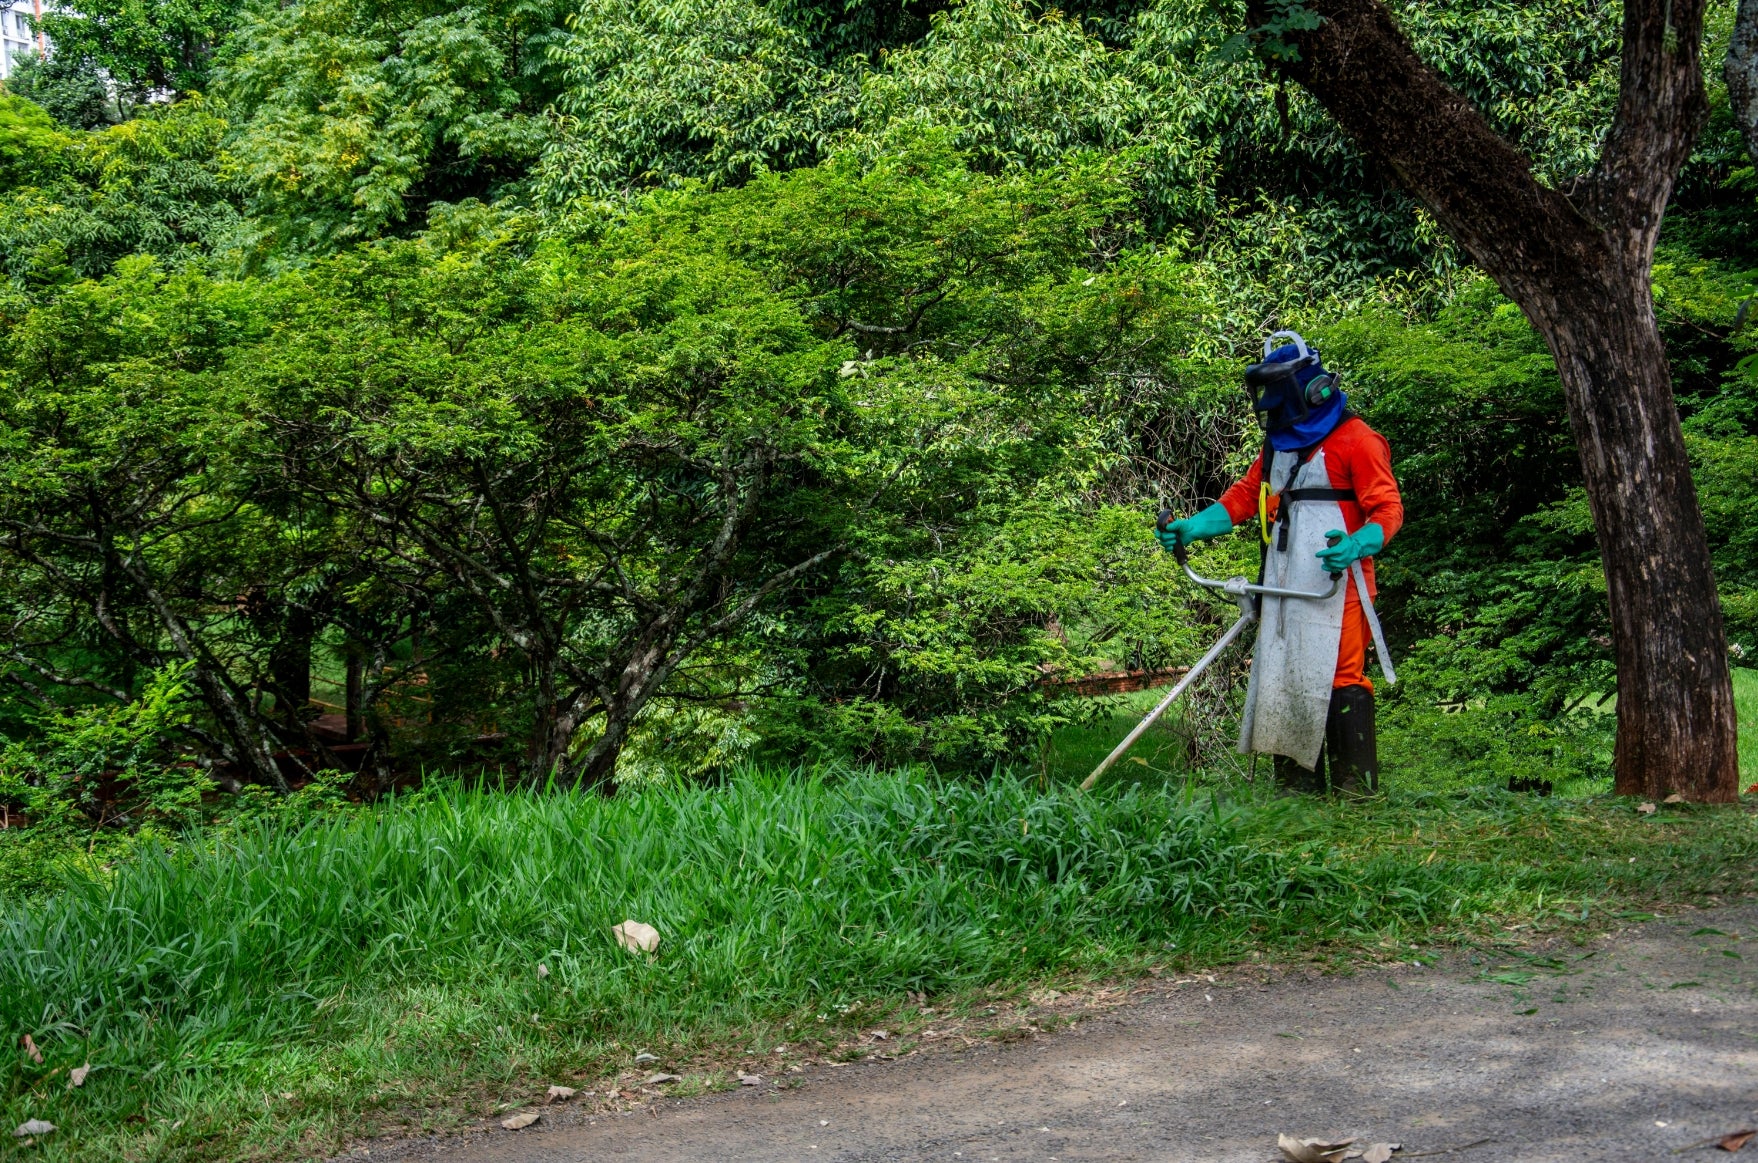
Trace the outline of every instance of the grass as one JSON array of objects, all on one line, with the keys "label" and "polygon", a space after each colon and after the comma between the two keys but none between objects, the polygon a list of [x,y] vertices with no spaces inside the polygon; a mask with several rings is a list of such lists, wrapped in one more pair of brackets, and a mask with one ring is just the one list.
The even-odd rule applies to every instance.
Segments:
[{"label": "grass", "polygon": [[1738,741],[1742,789],[1758,784],[1758,668],[1735,668],[1733,672],[1734,697],[1740,726]]},{"label": "grass", "polygon": [[[1094,725],[1065,726],[1052,734],[1045,763],[1053,778],[1082,780],[1169,691],[1165,686],[1110,697],[1111,712]],[[1144,771],[1162,777],[1186,771],[1186,738],[1177,732],[1179,706],[1175,704],[1139,741],[1122,763],[1135,765],[1123,768],[1123,773],[1139,778]]]},{"label": "grass", "polygon": [[[44,1062],[16,1053],[8,1066],[5,1126],[40,1117],[63,1128],[29,1149],[42,1158],[247,1159],[327,1154],[352,1132],[483,1115],[500,1099],[527,1099],[547,1081],[611,1077],[642,1046],[673,1062],[718,1052],[812,1054],[838,1045],[853,1025],[917,992],[958,1000],[1043,983],[1226,961],[1254,953],[1362,949],[1493,935],[1512,922],[1584,923],[1632,903],[1749,887],[1758,832],[1746,811],[1680,808],[1643,818],[1629,804],[1399,791],[1365,807],[1254,799],[1247,788],[1145,781],[1086,795],[1025,776],[999,775],[983,784],[934,781],[915,773],[748,772],[720,788],[659,789],[608,801],[585,795],[493,794],[446,786],[389,805],[294,826],[266,822],[169,853],[144,849],[109,874],[0,916],[0,1012],[9,1031],[32,1034]],[[653,960],[617,948],[609,927],[627,917],[655,923],[663,941]],[[67,1071],[89,1060],[95,1069],[80,1090],[66,1087]]]}]

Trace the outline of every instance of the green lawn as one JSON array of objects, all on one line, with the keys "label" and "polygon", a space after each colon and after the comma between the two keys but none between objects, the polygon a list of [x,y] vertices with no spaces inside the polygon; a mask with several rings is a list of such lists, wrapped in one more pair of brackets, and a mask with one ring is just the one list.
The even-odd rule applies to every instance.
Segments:
[{"label": "green lawn", "polygon": [[[1628,802],[1543,800],[1483,788],[1465,795],[1397,790],[1371,805],[1265,800],[1237,781],[1220,797],[1173,780],[1139,781],[1086,795],[1033,774],[944,783],[913,773],[749,772],[724,787],[656,790],[626,796],[479,794],[454,786],[297,826],[265,822],[163,854],[146,849],[99,878],[0,914],[0,1019],[42,1047],[41,1065],[19,1052],[8,1059],[6,1126],[41,1117],[62,1128],[32,1149],[42,1158],[245,1159],[334,1152],[346,1131],[444,1126],[568,1079],[590,1088],[645,1046],[680,1064],[699,1054],[827,1051],[859,1024],[890,1024],[910,990],[934,995],[943,1012],[1041,984],[1270,955],[1403,950],[1440,941],[1494,938],[1511,921],[1572,926],[1660,899],[1750,888],[1758,833],[1745,810],[1679,808],[1641,817]],[[664,940],[652,961],[616,947],[609,927],[627,917],[656,924]],[[89,1061],[95,1068],[80,1090],[65,1086],[67,1071]]]},{"label": "green lawn", "polygon": [[1739,747],[1742,789],[1748,788],[1758,781],[1758,669],[1736,667],[1733,672],[1734,694],[1739,720]]}]

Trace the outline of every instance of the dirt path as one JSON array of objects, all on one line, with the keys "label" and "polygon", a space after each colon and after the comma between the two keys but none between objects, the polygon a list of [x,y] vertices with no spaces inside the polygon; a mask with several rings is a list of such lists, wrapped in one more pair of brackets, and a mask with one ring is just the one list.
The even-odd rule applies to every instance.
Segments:
[{"label": "dirt path", "polygon": [[[1464,955],[1438,967],[1375,969],[1346,977],[1241,971],[1174,988],[1058,1033],[1030,1041],[808,1071],[780,1090],[769,1084],[610,1116],[550,1107],[536,1127],[428,1142],[374,1145],[370,1157],[490,1163],[570,1163],[581,1160],[1036,1160],[1135,1160],[1262,1163],[1273,1158],[1276,1133],[1352,1136],[1402,1143],[1406,1155],[1494,1140],[1442,1158],[1464,1161],[1652,1160],[1695,1140],[1758,1125],[1758,964],[1758,902],[1645,922],[1592,947],[1548,947],[1549,963],[1504,956],[1474,965]],[[1682,1159],[1726,1157],[1711,1149]]]}]

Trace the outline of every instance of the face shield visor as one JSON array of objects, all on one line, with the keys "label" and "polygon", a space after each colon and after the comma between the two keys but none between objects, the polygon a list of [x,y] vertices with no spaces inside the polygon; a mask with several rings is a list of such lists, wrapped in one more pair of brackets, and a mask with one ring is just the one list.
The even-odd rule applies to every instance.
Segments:
[{"label": "face shield visor", "polygon": [[[1247,367],[1244,378],[1245,391],[1260,425],[1268,433],[1292,428],[1308,418],[1314,409],[1323,405],[1335,391],[1336,378],[1323,371],[1319,354],[1310,348],[1296,332],[1274,332],[1265,342],[1264,359]],[[1277,347],[1276,340],[1284,338],[1293,341]]]}]

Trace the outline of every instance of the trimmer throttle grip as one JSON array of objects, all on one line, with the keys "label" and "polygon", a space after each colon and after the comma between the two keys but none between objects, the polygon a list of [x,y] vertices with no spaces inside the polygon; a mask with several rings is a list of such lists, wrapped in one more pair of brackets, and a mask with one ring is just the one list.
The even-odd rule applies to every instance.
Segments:
[{"label": "trimmer throttle grip", "polygon": [[[1156,518],[1156,529],[1163,533],[1168,531],[1173,523],[1173,514],[1170,508],[1162,507],[1159,511]],[[1181,543],[1175,541],[1172,552],[1176,560],[1181,567],[1188,567],[1188,556],[1186,547]]]},{"label": "trimmer throttle grip", "polygon": [[[1327,538],[1327,547],[1333,547],[1339,544],[1343,537],[1339,534],[1333,534]],[[1331,571],[1329,575],[1333,583],[1342,577],[1342,571]]]}]

